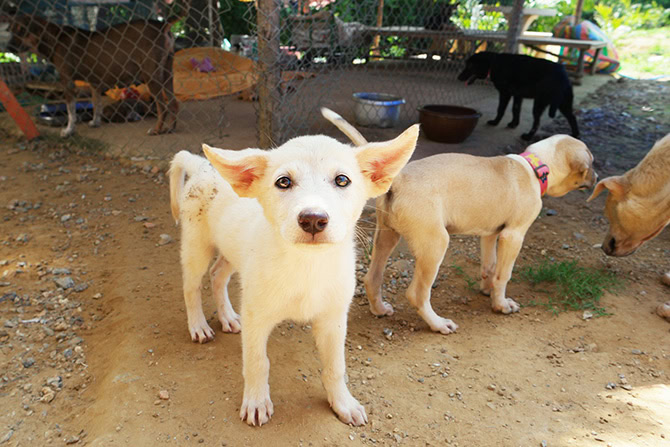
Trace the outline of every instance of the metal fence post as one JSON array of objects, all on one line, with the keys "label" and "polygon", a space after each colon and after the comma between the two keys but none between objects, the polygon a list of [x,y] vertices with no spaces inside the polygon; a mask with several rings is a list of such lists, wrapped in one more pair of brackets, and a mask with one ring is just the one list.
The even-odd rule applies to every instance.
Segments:
[{"label": "metal fence post", "polygon": [[512,53],[516,54],[518,51],[518,40],[521,30],[521,17],[523,8],[524,0],[515,0],[510,17],[507,41],[506,43],[505,50],[508,53]]},{"label": "metal fence post", "polygon": [[276,143],[279,136],[278,122],[276,118],[279,100],[280,71],[278,61],[279,53],[280,6],[278,0],[259,0],[257,12],[259,80],[258,88],[259,111],[258,116],[259,144],[260,148],[270,148]]}]

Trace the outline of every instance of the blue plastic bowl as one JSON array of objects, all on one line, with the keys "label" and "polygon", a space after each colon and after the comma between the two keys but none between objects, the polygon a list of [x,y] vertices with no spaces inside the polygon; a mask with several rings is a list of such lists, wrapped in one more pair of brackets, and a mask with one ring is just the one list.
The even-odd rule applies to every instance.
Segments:
[{"label": "blue plastic bowl", "polygon": [[356,123],[361,126],[386,128],[395,126],[397,124],[402,106],[406,101],[402,98],[398,96],[384,93],[359,92],[353,94],[354,103],[354,112]]}]

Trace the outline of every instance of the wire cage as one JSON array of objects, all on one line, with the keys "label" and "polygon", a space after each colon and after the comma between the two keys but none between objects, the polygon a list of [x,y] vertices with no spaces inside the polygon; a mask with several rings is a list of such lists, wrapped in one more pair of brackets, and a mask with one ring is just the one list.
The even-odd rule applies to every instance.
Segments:
[{"label": "wire cage", "polygon": [[[199,150],[201,143],[230,145],[229,122],[242,123],[256,133],[259,147],[271,147],[299,134],[322,132],[328,128],[318,111],[321,106],[331,107],[353,122],[371,127],[403,126],[418,120],[417,108],[426,104],[472,105],[494,93],[486,83],[466,88],[455,79],[466,58],[477,50],[506,44],[509,26],[504,14],[475,0],[37,0],[0,0],[0,76],[41,128],[52,127],[66,137],[75,133],[105,141],[116,154],[167,159],[179,149]],[[374,102],[374,95],[382,95],[386,100]]]}]

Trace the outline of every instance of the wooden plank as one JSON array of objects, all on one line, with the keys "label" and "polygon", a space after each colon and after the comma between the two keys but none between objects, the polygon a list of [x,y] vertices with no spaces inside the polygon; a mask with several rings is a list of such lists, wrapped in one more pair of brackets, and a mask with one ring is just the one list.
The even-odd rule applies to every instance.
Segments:
[{"label": "wooden plank", "polygon": [[0,101],[29,141],[39,136],[39,132],[29,115],[20,105],[4,81],[0,80]]}]

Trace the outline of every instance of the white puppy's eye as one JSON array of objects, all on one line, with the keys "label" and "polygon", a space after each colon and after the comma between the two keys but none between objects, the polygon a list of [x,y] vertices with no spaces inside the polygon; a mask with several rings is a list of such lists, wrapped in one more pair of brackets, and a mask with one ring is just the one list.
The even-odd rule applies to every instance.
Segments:
[{"label": "white puppy's eye", "polygon": [[335,184],[340,187],[344,187],[348,186],[351,182],[349,178],[345,175],[341,174],[335,177]]},{"label": "white puppy's eye", "polygon": [[289,177],[285,176],[283,176],[276,180],[275,185],[277,188],[282,189],[289,189],[292,185],[292,181]]}]

